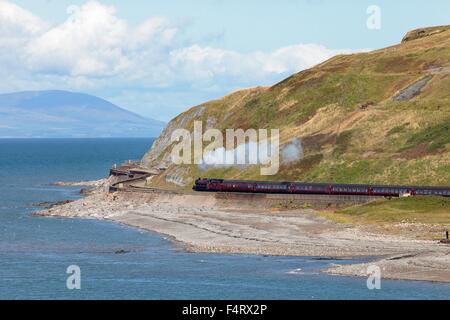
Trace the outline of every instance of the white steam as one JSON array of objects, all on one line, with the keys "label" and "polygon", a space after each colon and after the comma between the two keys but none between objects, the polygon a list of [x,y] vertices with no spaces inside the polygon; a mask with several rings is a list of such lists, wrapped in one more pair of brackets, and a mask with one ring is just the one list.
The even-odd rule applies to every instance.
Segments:
[{"label": "white steam", "polygon": [[247,143],[238,145],[236,148],[227,150],[223,147],[218,148],[205,154],[200,164],[199,165],[200,169],[206,169],[211,166],[217,167],[240,166],[246,165],[267,164],[272,160],[272,156],[270,153],[271,147],[270,142],[264,141],[259,143],[252,141]]},{"label": "white steam", "polygon": [[[206,170],[211,167],[228,167],[232,166],[261,165],[267,164],[274,160],[274,155],[271,154],[271,147],[270,142],[265,141],[257,143],[257,142],[252,141],[247,143],[238,145],[236,148],[227,150],[223,147],[218,148],[203,155],[203,159],[199,165],[200,170]],[[285,164],[303,159],[303,150],[300,138],[295,138],[283,147],[280,154],[282,163]],[[278,149],[274,152],[280,152]]]},{"label": "white steam", "polygon": [[283,148],[281,152],[281,160],[283,164],[285,164],[303,159],[304,156],[302,144],[300,139],[298,138],[294,138],[290,143],[286,144]]}]

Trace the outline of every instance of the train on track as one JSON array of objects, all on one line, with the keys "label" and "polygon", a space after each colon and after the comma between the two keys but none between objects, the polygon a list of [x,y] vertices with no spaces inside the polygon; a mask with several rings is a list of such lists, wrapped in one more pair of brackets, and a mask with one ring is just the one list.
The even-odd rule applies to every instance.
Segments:
[{"label": "train on track", "polygon": [[198,191],[221,192],[261,193],[282,194],[305,194],[328,195],[347,195],[376,196],[395,197],[420,195],[421,196],[441,196],[450,197],[450,187],[404,186],[374,185],[352,184],[305,183],[297,182],[281,182],[259,181],[231,180],[202,178],[198,178],[193,186],[193,190]]}]

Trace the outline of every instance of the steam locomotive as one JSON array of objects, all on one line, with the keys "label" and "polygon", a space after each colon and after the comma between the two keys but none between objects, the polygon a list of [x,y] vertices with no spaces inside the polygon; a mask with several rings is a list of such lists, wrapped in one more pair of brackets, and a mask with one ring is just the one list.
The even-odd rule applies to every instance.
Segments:
[{"label": "steam locomotive", "polygon": [[308,194],[331,195],[355,195],[374,196],[397,197],[410,195],[412,196],[416,195],[431,196],[429,195],[450,197],[450,187],[404,186],[373,185],[353,184],[337,184],[315,183],[287,182],[253,181],[198,178],[193,186],[193,190],[198,191],[223,192],[271,193],[272,194]]}]

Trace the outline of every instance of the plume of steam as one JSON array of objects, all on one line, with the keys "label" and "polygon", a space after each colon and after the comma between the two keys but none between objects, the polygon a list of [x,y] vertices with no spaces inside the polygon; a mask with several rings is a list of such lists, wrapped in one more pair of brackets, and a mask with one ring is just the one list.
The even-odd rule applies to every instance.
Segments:
[{"label": "plume of steam", "polygon": [[300,139],[298,138],[294,138],[294,139],[283,147],[281,153],[281,161],[284,165],[285,164],[303,159],[304,156],[302,144]]},{"label": "plume of steam", "polygon": [[[260,154],[259,150],[262,146],[263,143],[268,143],[269,145],[268,149],[270,150],[270,142],[266,142],[266,141],[258,143],[253,141],[247,143],[238,145],[236,148],[227,150],[223,147],[214,150],[204,155],[202,161],[199,165],[199,169],[204,170],[208,169],[210,167],[221,167],[240,166],[244,167],[250,164],[265,164],[271,161],[271,154]],[[237,158],[241,158],[245,159],[245,164],[238,164]]]},{"label": "plume of steam", "polygon": [[[211,167],[222,167],[239,166],[244,167],[250,164],[263,164],[268,163],[271,159],[271,155],[261,155],[258,151],[261,147],[261,143],[252,142],[242,144],[231,150],[227,150],[224,148],[219,148],[204,155],[202,161],[198,166],[200,170],[206,170]],[[282,163],[285,164],[303,159],[303,147],[299,138],[295,138],[283,147],[280,154]],[[237,164],[236,158],[237,159],[238,155],[245,155],[246,160],[245,164]]]}]

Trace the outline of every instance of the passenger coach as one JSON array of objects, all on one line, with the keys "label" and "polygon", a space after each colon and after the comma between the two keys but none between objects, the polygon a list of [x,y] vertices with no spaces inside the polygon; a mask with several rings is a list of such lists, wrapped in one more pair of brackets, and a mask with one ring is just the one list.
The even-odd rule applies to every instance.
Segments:
[{"label": "passenger coach", "polygon": [[233,180],[200,178],[195,181],[193,189],[197,191],[226,192],[272,193],[285,194],[318,194],[341,195],[351,195],[382,196],[391,197],[423,195],[450,196],[450,187],[431,187],[409,186],[393,186],[349,184],[326,184],[312,183],[255,181]]}]

